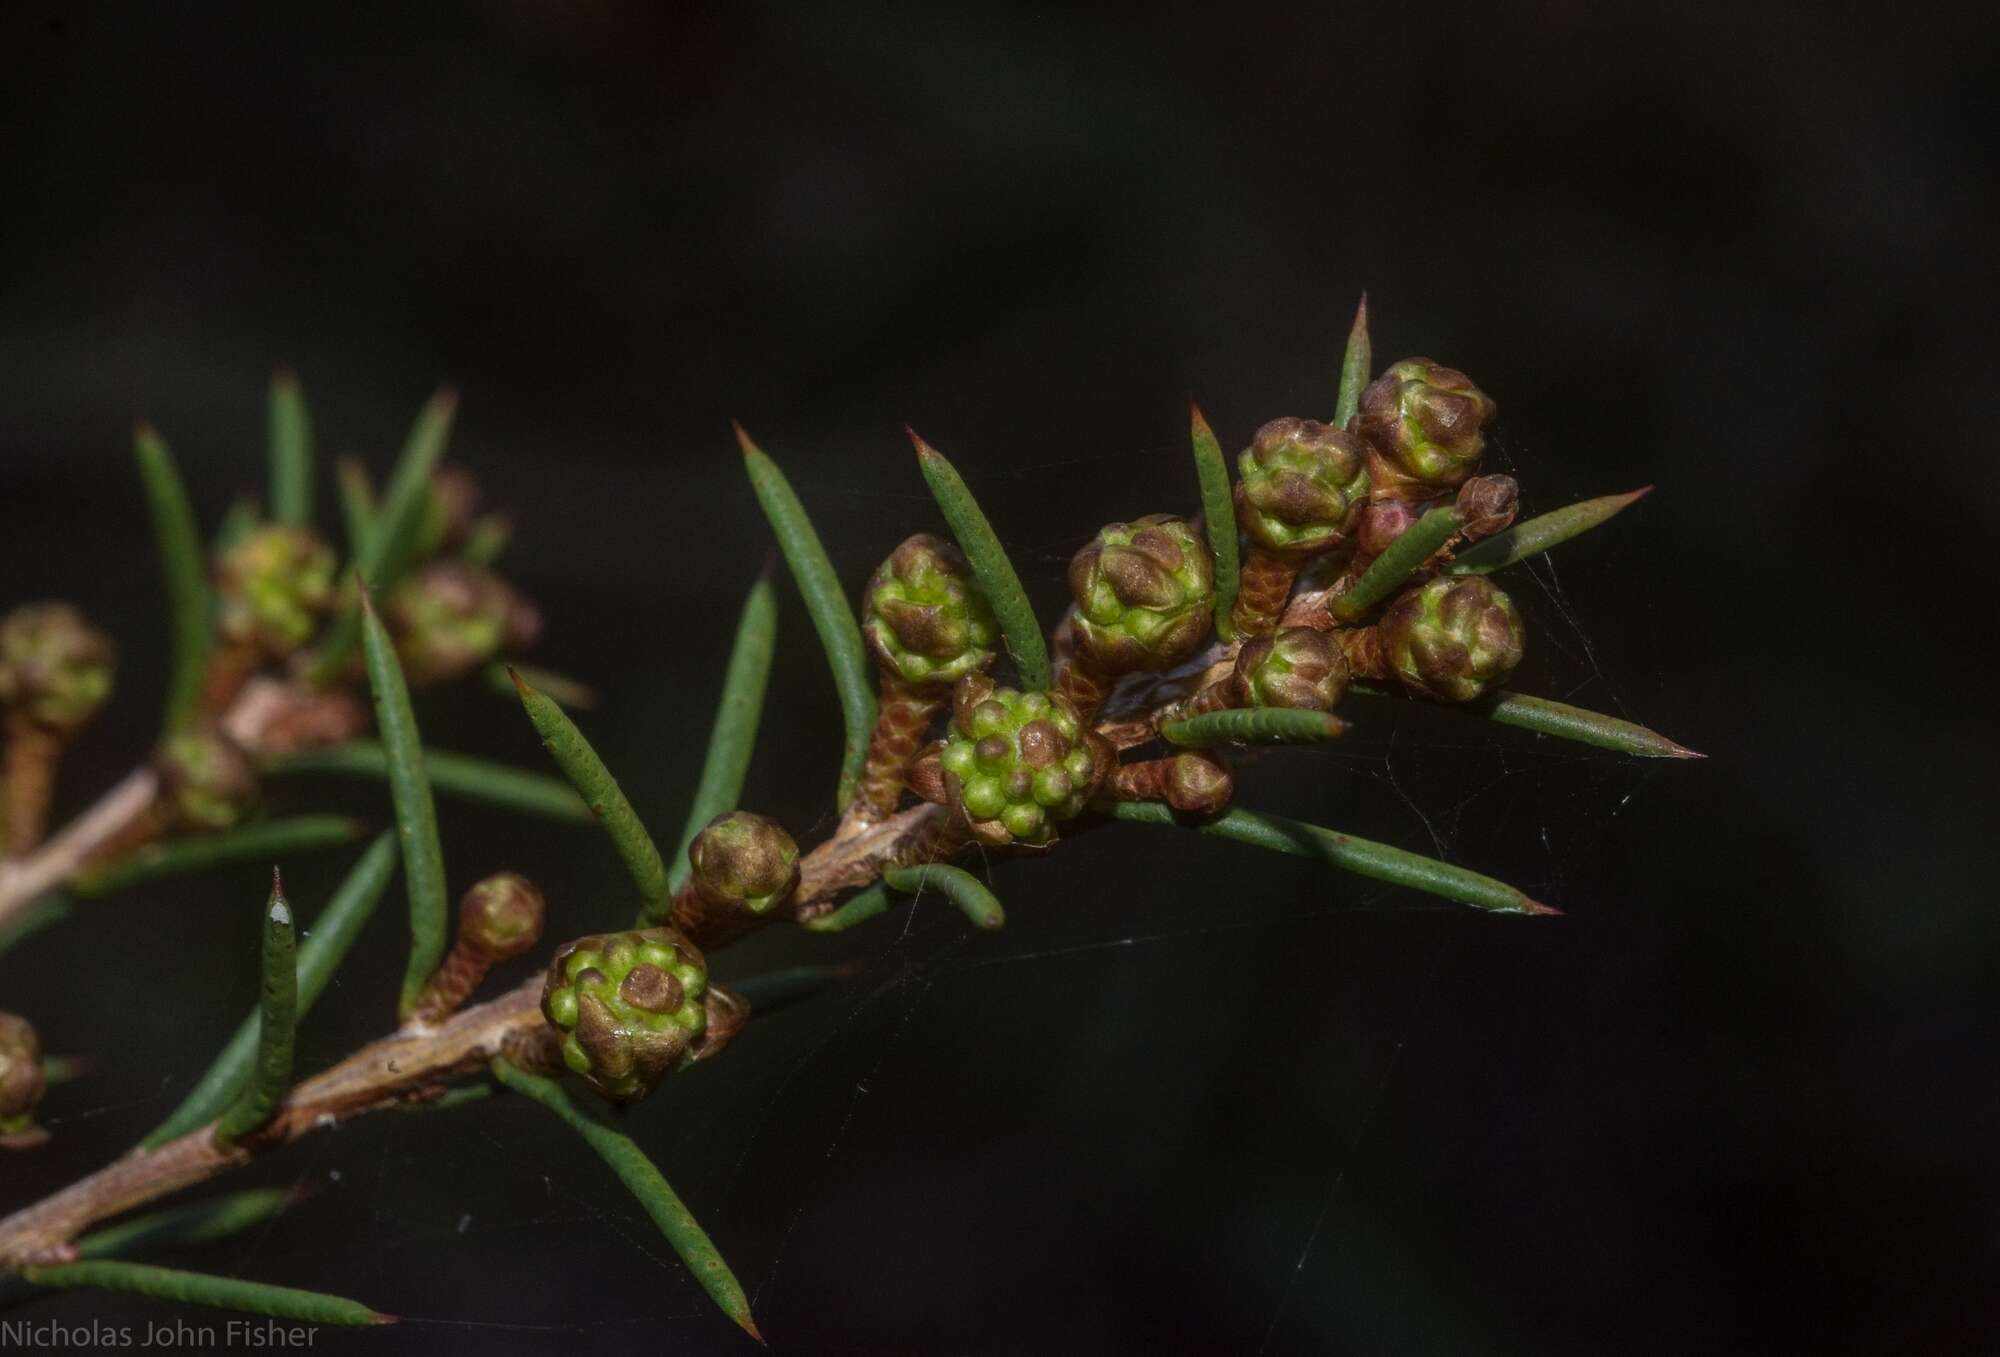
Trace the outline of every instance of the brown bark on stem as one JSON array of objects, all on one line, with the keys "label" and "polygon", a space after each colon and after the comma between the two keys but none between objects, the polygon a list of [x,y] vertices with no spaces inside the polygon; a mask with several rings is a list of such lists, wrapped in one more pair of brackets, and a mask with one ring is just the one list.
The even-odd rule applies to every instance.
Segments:
[{"label": "brown bark on stem", "polygon": [[1069,700],[1085,725],[1093,724],[1113,686],[1113,680],[1091,668],[1081,657],[1073,654],[1058,663],[1053,676],[1053,691]]},{"label": "brown bark on stem", "polygon": [[5,856],[19,858],[39,847],[44,835],[57,766],[64,742],[58,734],[18,712],[9,712],[6,722],[4,785],[5,806],[0,821],[5,827]]},{"label": "brown bark on stem", "polygon": [[880,674],[878,715],[858,784],[857,803],[862,809],[858,814],[871,821],[893,815],[904,789],[906,768],[923,742],[933,717],[947,699],[949,693],[913,685],[890,673]]},{"label": "brown bark on stem", "polygon": [[1338,630],[1332,634],[1342,649],[1352,676],[1367,679],[1387,679],[1394,676],[1377,627]]},{"label": "brown bark on stem", "polygon": [[414,1011],[415,1021],[435,1024],[457,1011],[484,978],[491,964],[467,947],[462,939],[458,939],[418,998]]},{"label": "brown bark on stem", "polygon": [[1239,590],[1232,614],[1232,622],[1237,634],[1246,637],[1266,634],[1275,628],[1282,613],[1299,569],[1298,563],[1277,556],[1252,542],[1241,567]]}]

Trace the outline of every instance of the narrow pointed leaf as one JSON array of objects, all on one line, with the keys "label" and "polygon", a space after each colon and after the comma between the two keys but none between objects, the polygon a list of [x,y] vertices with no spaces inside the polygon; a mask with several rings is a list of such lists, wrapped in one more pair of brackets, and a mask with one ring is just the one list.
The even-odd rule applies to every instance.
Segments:
[{"label": "narrow pointed leaf", "polygon": [[[1500,692],[1460,704],[1445,704],[1449,710],[1479,716],[1506,725],[1635,756],[1692,759],[1707,757],[1649,728],[1599,712],[1525,694]],[[1394,693],[1367,683],[1352,683],[1347,691],[1370,697],[1395,698]]]},{"label": "narrow pointed leaf", "polygon": [[1368,383],[1372,364],[1371,344],[1368,325],[1367,296],[1364,291],[1357,307],[1343,357],[1334,422],[1335,427],[1346,430],[1351,426],[1357,413],[1360,396]]},{"label": "narrow pointed leaf", "polygon": [[726,670],[701,776],[689,814],[668,871],[669,890],[678,892],[692,873],[686,854],[693,839],[711,820],[738,808],[754,747],[775,647],[777,619],[775,593],[767,573],[756,581],[746,598]]},{"label": "narrow pointed leaf", "polygon": [[75,1242],[79,1261],[121,1257],[158,1245],[196,1243],[229,1237],[267,1221],[295,1201],[294,1193],[278,1189],[253,1189],[212,1200],[157,1211],[83,1236]]},{"label": "narrow pointed leaf", "polygon": [[211,643],[211,600],[201,536],[172,452],[151,425],[142,423],[135,428],[135,452],[160,553],[171,621],[172,645],[164,727],[169,733],[185,729],[194,717]]},{"label": "narrow pointed leaf", "polygon": [[1004,911],[996,896],[977,878],[964,869],[946,863],[930,863],[910,867],[890,868],[883,872],[883,881],[893,889],[914,895],[920,894],[928,885],[941,890],[975,926],[984,930],[997,930],[1004,925]]},{"label": "narrow pointed leaf", "polygon": [[216,1144],[228,1146],[241,1136],[266,1124],[290,1089],[298,1008],[295,924],[275,869],[272,890],[263,915],[262,985],[256,1053],[248,1083],[217,1119]]},{"label": "narrow pointed leaf", "polygon": [[879,883],[865,889],[825,914],[803,921],[801,926],[810,931],[828,933],[843,931],[882,913],[888,908],[887,890]]},{"label": "narrow pointed leaf", "polygon": [[562,708],[516,675],[514,680],[525,711],[543,743],[566,778],[604,828],[638,889],[644,910],[643,917],[654,922],[665,917],[672,904],[665,867],[658,848],[606,765]]},{"label": "narrow pointed leaf", "polygon": [[1329,713],[1277,708],[1249,708],[1218,711],[1162,724],[1159,733],[1171,743],[1192,748],[1228,743],[1271,745],[1313,743],[1334,739],[1347,732],[1347,723]]},{"label": "narrow pointed leaf", "polygon": [[61,895],[51,894],[42,897],[12,917],[0,923],[0,956],[31,936],[68,918],[73,911],[72,903]]},{"label": "narrow pointed leaf", "polygon": [[511,699],[519,699],[513,675],[517,674],[539,692],[571,711],[586,710],[596,706],[597,692],[586,683],[551,670],[518,662],[495,662],[482,670],[483,678],[492,690]]},{"label": "narrow pointed leaf", "polygon": [[240,496],[231,502],[218,526],[214,538],[214,549],[216,553],[227,551],[243,540],[258,524],[258,509],[255,501],[247,496]]},{"label": "narrow pointed leaf", "polygon": [[920,469],[957,541],[973,568],[980,587],[999,624],[1024,689],[1036,692],[1047,688],[1051,677],[1045,638],[1014,567],[978,503],[951,462],[911,431],[909,435],[919,456]]},{"label": "narrow pointed leaf", "polygon": [[1411,577],[1458,529],[1460,521],[1456,507],[1444,506],[1429,511],[1407,529],[1369,565],[1351,587],[1333,600],[1332,611],[1337,617],[1351,622],[1398,591]]},{"label": "narrow pointed leaf", "polygon": [[497,1059],[491,1063],[494,1075],[503,1085],[548,1109],[580,1135],[631,1191],[705,1291],[729,1318],[761,1342],[746,1295],[714,1244],[661,1173],[632,1139],[578,1108],[560,1084]]},{"label": "narrow pointed leaf", "polygon": [[406,1019],[444,955],[447,923],[447,888],[433,794],[427,774],[419,732],[394,645],[365,589],[362,594],[364,647],[378,730],[388,761],[387,775],[395,808],[409,904],[411,947],[404,980],[400,1009]]},{"label": "narrow pointed leaf", "polygon": [[1225,641],[1233,638],[1232,612],[1239,585],[1240,569],[1237,523],[1228,469],[1221,447],[1200,409],[1190,401],[1191,438],[1203,509],[1203,524],[1214,562],[1215,623],[1218,634]]},{"label": "narrow pointed leaf", "polygon": [[[565,781],[480,759],[428,748],[424,750],[425,768],[434,791],[565,821],[590,822],[590,809]],[[261,762],[262,771],[271,774],[331,773],[387,779],[390,763],[387,749],[378,742],[361,740],[327,748],[274,756]]]},{"label": "narrow pointed leaf", "polygon": [[801,502],[778,466],[750,440],[739,424],[736,431],[753,489],[778,543],[828,657],[843,713],[846,743],[836,798],[842,810],[853,800],[876,717],[875,684],[854,611]]},{"label": "narrow pointed leaf", "polygon": [[282,368],[272,378],[268,403],[268,428],[271,513],[276,521],[301,527],[310,526],[312,516],[313,476],[312,432],[302,388],[296,373]]},{"label": "narrow pointed leaf", "polygon": [[[1493,878],[1397,848],[1279,816],[1233,808],[1213,819],[1185,823],[1197,832],[1291,855],[1313,857],[1346,871],[1434,895],[1493,912],[1542,915],[1559,913]],[[1171,827],[1184,824],[1168,806],[1151,802],[1120,802],[1109,808],[1112,817],[1126,822]]]},{"label": "narrow pointed leaf", "polygon": [[[430,498],[430,476],[445,451],[457,402],[456,393],[447,387],[434,395],[417,417],[400,458],[384,490],[378,510],[371,514],[350,566],[349,579],[377,592],[392,588],[407,568]],[[309,674],[316,682],[327,682],[338,674],[361,634],[360,612],[349,606],[335,620]]]},{"label": "narrow pointed leaf", "polygon": [[[383,831],[350,870],[309,929],[297,957],[297,1011],[300,1019],[310,1012],[378,906],[399,859],[395,832]],[[258,1047],[260,1016],[255,1010],[244,1019],[226,1045],[170,1116],[143,1139],[142,1148],[153,1149],[209,1122],[237,1098],[250,1079]]]},{"label": "narrow pointed leaf", "polygon": [[361,821],[341,815],[317,814],[258,821],[209,835],[150,844],[123,858],[78,875],[69,885],[76,895],[95,899],[153,880],[248,861],[270,862],[302,853],[353,841],[364,831]]},{"label": "narrow pointed leaf", "polygon": [[103,1289],[314,1324],[357,1326],[393,1323],[396,1317],[381,1314],[358,1302],[323,1293],[130,1262],[99,1260],[25,1269],[23,1276],[37,1286]]},{"label": "narrow pointed leaf", "polygon": [[375,496],[365,466],[356,459],[343,457],[336,463],[336,484],[350,559],[359,559],[372,532],[375,513]]},{"label": "narrow pointed leaf", "polygon": [[1445,568],[1445,573],[1457,575],[1486,574],[1542,553],[1604,523],[1651,492],[1652,485],[1630,492],[1582,501],[1520,523],[1470,547]]}]

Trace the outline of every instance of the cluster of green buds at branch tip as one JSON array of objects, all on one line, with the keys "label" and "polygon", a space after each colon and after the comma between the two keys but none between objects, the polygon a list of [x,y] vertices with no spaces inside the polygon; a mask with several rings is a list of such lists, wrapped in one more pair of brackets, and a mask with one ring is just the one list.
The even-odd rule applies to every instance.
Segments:
[{"label": "cluster of green buds at branch tip", "polygon": [[1206,542],[1183,518],[1157,513],[1130,522],[1108,524],[1071,559],[1068,575],[1075,602],[1070,618],[1072,654],[1056,675],[1056,688],[1086,721],[1093,719],[1116,677],[1132,672],[1167,670],[1193,656],[1206,643],[1213,623],[1214,591],[1213,562]]},{"label": "cluster of green buds at branch tip", "polygon": [[116,654],[114,645],[70,604],[53,602],[21,606],[0,619],[0,706],[5,712],[5,797],[0,814],[7,831],[2,856],[26,854],[41,841],[56,769],[63,748],[96,714],[111,693]]},{"label": "cluster of green buds at branch tip", "polygon": [[1236,502],[1238,520],[1249,539],[1232,623],[1243,635],[1260,635],[1274,628],[1300,568],[1310,560],[1347,547],[1361,514],[1370,486],[1366,444],[1356,435],[1317,421],[1286,417],[1266,423],[1240,458]]},{"label": "cluster of green buds at branch tip", "polygon": [[34,1126],[33,1115],[45,1092],[46,1082],[43,1070],[41,1045],[36,1031],[27,1020],[11,1013],[0,1012],[0,1148],[15,1149],[31,1148],[46,1140],[46,1133]]},{"label": "cluster of green buds at branch tip", "polygon": [[953,684],[968,674],[984,671],[994,659],[998,630],[991,609],[975,584],[970,566],[956,545],[922,532],[905,540],[878,568],[864,595],[862,633],[877,665],[879,693],[878,712],[859,786],[858,802],[873,819],[893,813],[904,787],[905,770],[921,744],[934,714],[948,701]]}]

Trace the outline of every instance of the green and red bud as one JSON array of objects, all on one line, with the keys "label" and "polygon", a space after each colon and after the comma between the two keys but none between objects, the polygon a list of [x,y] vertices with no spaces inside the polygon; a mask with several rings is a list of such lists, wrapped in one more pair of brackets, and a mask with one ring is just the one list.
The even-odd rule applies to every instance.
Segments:
[{"label": "green and red bud", "polygon": [[1370,489],[1365,443],[1355,435],[1314,420],[1286,417],[1266,422],[1239,459],[1236,504],[1240,524],[1255,546],[1295,562],[1332,550],[1349,539]]},{"label": "green and red bud", "polygon": [[0,619],[0,704],[14,716],[61,735],[73,734],[91,719],[111,693],[116,652],[110,639],[86,622],[79,610],[67,603],[53,602],[20,606]]},{"label": "green and red bud", "polygon": [[503,653],[522,649],[532,642],[541,627],[538,614],[513,588],[484,568],[449,558],[432,562],[393,591],[386,612],[408,680],[415,686],[452,680],[476,669]]},{"label": "green and red bud", "polygon": [[1055,837],[1055,824],[1079,814],[1115,764],[1115,754],[1103,739],[1085,728],[1070,701],[1058,695],[999,688],[984,674],[963,678],[953,694],[953,718],[937,762],[948,797],[969,832],[986,844],[1046,844]]},{"label": "green and red bud", "polygon": [[709,1016],[702,998],[707,987],[705,960],[692,943],[673,929],[660,927],[580,938],[560,948],[550,964],[542,994],[542,1013],[560,1036],[563,1063],[605,1098],[623,1102],[645,1097],[669,1073],[693,1060]]},{"label": "green and red bud", "polygon": [[1233,676],[1239,705],[1287,708],[1325,712],[1332,710],[1344,690],[1350,674],[1343,652],[1327,633],[1308,627],[1293,627],[1250,639],[1239,651]]},{"label": "green and red bud", "polygon": [[333,551],[312,532],[292,525],[274,524],[256,527],[221,550],[215,560],[219,629],[225,640],[252,647],[273,658],[286,658],[303,648],[311,639],[335,601],[336,560]]},{"label": "green and red bud", "polygon": [[179,829],[195,832],[211,832],[232,828],[250,816],[259,801],[259,783],[251,760],[235,742],[214,729],[204,728],[169,736],[154,759],[171,821]]},{"label": "green and red bud", "polygon": [[971,568],[954,543],[921,532],[907,539],[877,568],[862,602],[862,630],[882,671],[912,686],[947,688],[968,673],[984,669],[993,661],[997,627],[990,609],[974,583]]},{"label": "green and red bud", "polygon": [[716,818],[693,839],[688,849],[694,884],[714,902],[738,904],[756,914],[766,913],[789,898],[799,882],[798,847],[791,835],[775,822],[754,813],[735,811]]},{"label": "green and red bud", "polygon": [[1502,474],[1471,476],[1460,488],[1455,501],[1460,523],[1460,533],[1465,540],[1476,541],[1493,536],[1511,526],[1517,516],[1519,505],[1519,485],[1513,477]]},{"label": "green and red bud", "polygon": [[1489,687],[1504,682],[1523,656],[1524,633],[1520,617],[1508,596],[1483,577],[1441,576],[1402,594],[1389,607],[1374,630],[1387,668],[1412,692],[1442,701],[1461,702],[1477,698]]},{"label": "green and red bud", "polygon": [[1484,429],[1495,416],[1497,405],[1462,372],[1423,358],[1410,358],[1394,364],[1362,392],[1355,428],[1402,479],[1420,483],[1398,497],[1417,498],[1459,485],[1475,470],[1484,448]]},{"label": "green and red bud", "polygon": [[519,956],[532,949],[540,938],[546,918],[546,903],[542,893],[532,882],[516,872],[500,872],[482,879],[466,891],[460,900],[458,945],[489,966]]},{"label": "green and red bud", "polygon": [[1078,661],[1105,675],[1171,668],[1199,651],[1212,629],[1214,596],[1213,563],[1205,543],[1186,521],[1170,515],[1150,515],[1132,522],[1109,524],[1071,560],[1069,578],[1076,602],[1071,626]]}]

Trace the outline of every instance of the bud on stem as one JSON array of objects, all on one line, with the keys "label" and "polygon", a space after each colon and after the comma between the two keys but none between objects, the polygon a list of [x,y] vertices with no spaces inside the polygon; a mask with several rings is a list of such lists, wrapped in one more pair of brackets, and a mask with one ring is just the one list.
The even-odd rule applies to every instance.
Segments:
[{"label": "bud on stem", "polygon": [[1212,815],[1226,808],[1233,796],[1233,779],[1227,767],[1213,754],[1189,750],[1170,756],[1118,766],[1112,773],[1106,787],[1112,799],[1120,801],[1163,801],[1180,812]]},{"label": "bud on stem", "polygon": [[516,873],[502,872],[479,881],[461,898],[458,930],[453,947],[417,999],[412,1014],[420,1022],[435,1023],[458,1010],[493,965],[528,952],[540,938],[547,911],[543,895],[530,881]]},{"label": "bud on stem", "polygon": [[33,1115],[46,1090],[40,1041],[32,1025],[18,1015],[0,1012],[0,1149],[28,1149],[45,1142],[48,1134],[33,1124]]}]

